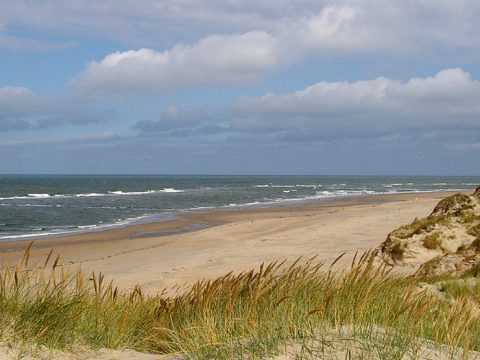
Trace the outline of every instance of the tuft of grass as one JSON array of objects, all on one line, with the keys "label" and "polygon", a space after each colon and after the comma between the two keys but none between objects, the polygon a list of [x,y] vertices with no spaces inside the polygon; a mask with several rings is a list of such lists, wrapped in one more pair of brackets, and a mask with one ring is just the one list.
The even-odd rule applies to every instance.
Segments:
[{"label": "tuft of grass", "polygon": [[[421,266],[416,273],[421,274],[424,276],[430,277],[438,268],[441,262],[442,258],[442,256],[438,256],[421,265]],[[435,280],[439,280],[439,278],[435,276]]]},{"label": "tuft of grass", "polygon": [[470,227],[468,230],[468,234],[475,237],[480,238],[480,223]]},{"label": "tuft of grass", "polygon": [[440,232],[435,232],[425,236],[422,241],[424,247],[430,250],[439,249],[442,247],[442,243],[441,234]]},{"label": "tuft of grass", "polygon": [[475,278],[480,277],[480,264],[478,264],[476,265],[470,269],[464,272],[464,273],[462,276],[462,278],[475,277]]},{"label": "tuft of grass", "polygon": [[469,209],[469,210],[461,212],[459,215],[459,217],[460,221],[464,224],[474,224],[480,222],[480,216],[476,215],[473,209]]},{"label": "tuft of grass", "polygon": [[[466,299],[471,299],[476,297],[480,295],[480,279],[472,279],[472,276],[467,275],[462,279],[456,279],[442,282],[441,291],[452,298],[457,299],[461,298]],[[480,273],[476,274],[479,275]]]},{"label": "tuft of grass", "polygon": [[470,248],[474,249],[476,251],[480,251],[480,237],[478,237],[471,243]]},{"label": "tuft of grass", "polygon": [[62,264],[58,256],[52,265],[51,255],[42,266],[28,267],[28,254],[21,263],[0,269],[0,338],[5,341],[42,345],[52,349],[69,349],[80,346],[91,348],[130,349],[159,354],[182,354],[187,358],[229,359],[262,358],[275,355],[292,344],[298,358],[322,357],[329,351],[342,351],[356,358],[399,358],[416,352],[423,342],[430,340],[449,349],[469,349],[480,350],[480,321],[474,314],[473,305],[466,300],[450,303],[417,291],[419,277],[395,277],[387,266],[374,267],[376,252],[367,252],[342,272],[334,274],[313,259],[299,259],[289,266],[276,262],[262,266],[258,269],[238,274],[230,273],[213,280],[203,280],[188,288],[174,294],[163,292],[156,296],[146,296],[139,286],[130,291],[122,291],[111,283],[106,283],[103,274],[84,274],[80,268],[73,271]]},{"label": "tuft of grass", "polygon": [[457,248],[457,253],[461,253],[465,251],[466,250],[467,250],[472,246],[469,244],[464,244],[466,243],[462,244]]},{"label": "tuft of grass", "polygon": [[404,257],[405,252],[407,247],[407,243],[403,243],[399,240],[395,240],[392,244],[389,250],[390,255],[394,261],[402,260]]}]

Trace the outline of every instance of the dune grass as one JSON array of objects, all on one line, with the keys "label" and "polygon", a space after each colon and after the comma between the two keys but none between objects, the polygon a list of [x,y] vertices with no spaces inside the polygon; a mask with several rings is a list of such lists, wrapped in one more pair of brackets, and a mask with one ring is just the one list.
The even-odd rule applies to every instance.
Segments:
[{"label": "dune grass", "polygon": [[440,249],[442,246],[442,242],[441,235],[443,235],[439,232],[435,232],[424,236],[422,242],[424,247],[431,250],[434,249]]},{"label": "dune grass", "polygon": [[424,343],[431,341],[448,354],[469,349],[480,350],[480,322],[475,311],[480,304],[478,292],[463,294],[453,301],[446,301],[417,290],[418,277],[393,277],[385,266],[374,267],[374,253],[367,253],[353,262],[348,270],[335,274],[312,259],[299,259],[294,264],[276,263],[261,266],[258,270],[236,274],[231,273],[211,281],[200,281],[189,289],[170,295],[166,292],[156,296],[145,296],[139,287],[129,291],[121,291],[111,283],[105,283],[103,274],[85,274],[79,269],[71,271],[50,254],[44,263],[36,266],[28,266],[29,248],[17,266],[4,267],[0,272],[0,337],[4,343],[29,344],[64,350],[81,347],[122,349],[127,348],[145,352],[163,354],[182,354],[185,358],[202,359],[263,358],[287,351],[296,353],[298,358],[316,358],[329,353],[344,353],[347,358],[366,358],[399,359],[403,356],[417,358],[425,351]]}]

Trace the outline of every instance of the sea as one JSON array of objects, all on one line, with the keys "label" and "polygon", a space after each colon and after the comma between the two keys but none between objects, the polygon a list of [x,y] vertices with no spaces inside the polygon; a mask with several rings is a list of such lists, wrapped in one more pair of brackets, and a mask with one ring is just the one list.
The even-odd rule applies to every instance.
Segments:
[{"label": "sea", "polygon": [[273,206],[373,194],[410,193],[473,189],[480,184],[480,177],[404,177],[382,176],[210,176],[80,175],[0,175],[0,242],[13,240],[48,237],[85,232],[98,231],[134,224],[175,219],[180,213],[213,209],[229,209]]}]

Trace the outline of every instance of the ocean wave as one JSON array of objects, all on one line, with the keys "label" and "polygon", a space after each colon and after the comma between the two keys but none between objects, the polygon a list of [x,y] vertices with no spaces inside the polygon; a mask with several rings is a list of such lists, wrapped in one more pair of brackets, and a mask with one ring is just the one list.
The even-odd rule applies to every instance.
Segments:
[{"label": "ocean wave", "polygon": [[68,195],[63,195],[63,197],[73,197],[71,196],[80,197],[99,197],[104,196],[107,194],[97,193],[88,193],[84,194],[80,194]]},{"label": "ocean wave", "polygon": [[80,225],[76,227],[79,229],[90,229],[95,228],[99,225]]},{"label": "ocean wave", "polygon": [[185,191],[183,190],[181,190],[173,188],[164,188],[163,190],[159,190],[159,192],[168,193],[181,193]]},{"label": "ocean wave", "polygon": [[262,184],[260,185],[256,185],[253,187],[262,188],[269,188],[267,187],[274,188],[294,188],[299,185],[290,185],[272,184]]},{"label": "ocean wave", "polygon": [[[365,195],[376,194],[385,194],[388,192],[378,192],[371,190],[338,190],[336,191],[319,191],[314,195],[309,195],[297,197],[287,198],[278,198],[270,199],[266,198],[262,201],[256,201],[238,204],[233,203],[219,207],[222,208],[230,208],[235,207],[240,208],[245,207],[260,206],[277,205],[283,203],[291,203],[306,202],[310,201],[330,198],[341,197]],[[204,209],[209,209],[213,207],[196,207],[191,210]],[[289,191],[295,191],[293,190],[284,190],[284,192]],[[398,192],[394,191],[396,193]]]},{"label": "ocean wave", "polygon": [[130,192],[118,191],[109,191],[108,194],[111,195],[142,195],[157,192],[154,190],[150,190],[146,191],[134,191]]},{"label": "ocean wave", "polygon": [[148,222],[149,218],[156,221],[163,221],[175,219],[175,215],[170,213],[163,213],[161,214],[145,214],[136,217],[120,218],[114,222],[108,223],[103,223],[103,221],[99,221],[98,224],[69,226],[64,226],[54,229],[50,229],[45,227],[31,228],[29,233],[17,234],[7,234],[0,237],[0,242],[2,241],[18,239],[27,239],[43,237],[62,236],[78,234],[90,232],[102,231],[108,229],[121,227],[138,223]]},{"label": "ocean wave", "polygon": [[0,197],[0,200],[25,200],[57,198],[74,198],[93,197],[116,196],[126,196],[143,195],[157,193],[181,193],[186,190],[182,190],[173,188],[164,188],[159,190],[135,191],[123,191],[119,190],[109,191],[106,193],[90,193],[68,194],[48,194],[44,193],[40,194],[33,193],[22,196]]},{"label": "ocean wave", "polygon": [[393,183],[389,184],[383,184],[383,187],[388,188],[396,187],[400,186],[404,186],[408,185],[411,186],[415,184],[411,183],[405,183],[407,184],[399,183]]},{"label": "ocean wave", "polygon": [[4,197],[0,197],[0,200],[13,200],[32,199],[43,199],[52,197],[48,194],[27,194],[26,196],[22,196]]},{"label": "ocean wave", "polygon": [[37,198],[48,198],[51,196],[48,194],[39,194],[34,193],[30,194],[26,194],[30,197]]}]

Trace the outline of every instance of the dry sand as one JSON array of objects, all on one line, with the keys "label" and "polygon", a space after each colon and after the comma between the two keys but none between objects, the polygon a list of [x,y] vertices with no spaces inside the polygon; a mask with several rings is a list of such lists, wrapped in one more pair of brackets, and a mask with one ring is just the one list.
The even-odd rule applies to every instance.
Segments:
[{"label": "dry sand", "polygon": [[[254,268],[265,262],[288,259],[292,260],[302,256],[310,257],[316,255],[320,261],[331,262],[343,252],[347,253],[340,263],[344,265],[349,262],[356,251],[363,252],[379,245],[390,231],[405,223],[410,223],[414,218],[427,216],[438,201],[451,193],[419,193],[413,194],[375,195],[308,204],[270,208],[183,214],[179,220],[140,225],[98,233],[90,233],[62,238],[40,239],[35,242],[31,258],[32,263],[43,261],[52,246],[66,264],[81,265],[85,271],[101,271],[122,288],[130,288],[138,284],[151,293],[156,293],[164,288],[222,275],[232,270],[238,272]],[[0,256],[5,264],[20,259],[28,242],[0,243]],[[199,230],[191,230],[196,227],[204,227],[207,223],[210,227]]]}]

